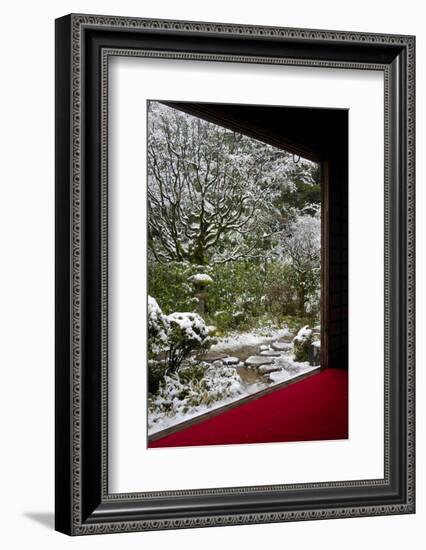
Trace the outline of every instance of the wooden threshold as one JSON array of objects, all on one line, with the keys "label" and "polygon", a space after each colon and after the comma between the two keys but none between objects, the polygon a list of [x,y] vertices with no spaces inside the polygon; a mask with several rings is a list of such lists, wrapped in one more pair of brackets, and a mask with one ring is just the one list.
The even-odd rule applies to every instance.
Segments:
[{"label": "wooden threshold", "polygon": [[318,367],[313,370],[301,374],[277,384],[269,386],[255,393],[248,395],[219,407],[206,412],[160,431],[148,436],[147,440],[148,444],[152,442],[182,430],[200,422],[207,420],[248,402],[253,401],[273,392],[317,374],[324,370],[324,367]]}]

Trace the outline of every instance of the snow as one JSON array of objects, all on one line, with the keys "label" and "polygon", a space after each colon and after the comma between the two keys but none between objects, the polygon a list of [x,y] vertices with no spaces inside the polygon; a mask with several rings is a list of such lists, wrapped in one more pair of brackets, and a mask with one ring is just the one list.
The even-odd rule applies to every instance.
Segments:
[{"label": "snow", "polygon": [[217,330],[217,327],[214,325],[207,325],[206,328],[209,335],[213,335]]},{"label": "snow", "polygon": [[178,413],[174,416],[160,416],[156,417],[153,415],[149,415],[154,423],[152,427],[148,427],[148,434],[153,435],[167,428],[174,426],[203,414],[219,408],[238,399],[234,397],[226,399],[209,406],[205,405],[201,405],[191,410],[191,412],[185,413]]},{"label": "snow", "polygon": [[312,333],[312,329],[309,329],[308,325],[307,325],[300,329],[298,333],[294,339],[295,340],[299,342],[302,342],[309,339],[311,337]]},{"label": "snow", "polygon": [[270,357],[262,356],[251,356],[246,359],[245,364],[250,367],[257,367],[270,364],[274,362],[274,359]]},{"label": "snow", "polygon": [[152,312],[161,311],[155,298],[148,296],[148,312]]},{"label": "snow", "polygon": [[244,393],[244,387],[240,377],[234,368],[227,366],[216,367],[205,363],[199,366],[206,368],[201,379],[196,378],[184,381],[176,374],[165,377],[165,382],[157,394],[150,399],[148,415],[148,429],[150,434],[198,415],[217,406],[221,406]]},{"label": "snow", "polygon": [[239,364],[240,361],[238,357],[235,357],[229,356],[222,359],[222,363],[226,365],[235,365]]},{"label": "snow", "polygon": [[[289,341],[292,335],[288,328],[265,327],[245,332],[236,332],[221,338],[209,350],[208,355],[213,362],[202,361],[198,366],[205,369],[201,379],[194,379],[184,382],[179,379],[179,375],[166,376],[166,385],[160,392],[150,398],[148,417],[148,434],[153,434],[234,402],[253,394],[286,381],[295,379],[309,372],[315,371],[320,366],[312,366],[307,362],[296,362],[293,353],[293,345],[289,342],[281,342],[282,337]],[[179,312],[167,316],[167,321],[173,330],[173,322],[190,338],[207,337],[207,329],[201,317],[195,313]],[[305,325],[297,334],[295,338],[301,341],[312,336],[312,329]],[[246,357],[250,353],[254,354],[243,365],[240,357]],[[254,359],[256,364],[249,369],[247,363]],[[253,378],[253,374],[247,378],[246,371],[259,374]],[[320,342],[315,341],[314,345],[319,347]],[[278,351],[271,349],[277,347]]]},{"label": "snow", "polygon": [[154,325],[158,325],[159,328],[162,328],[164,321],[164,317],[162,312],[156,300],[152,297],[148,295],[148,318]]},{"label": "snow", "polygon": [[152,435],[170,427],[175,426],[181,423],[217,409],[221,408],[226,405],[232,403],[236,403],[247,396],[252,395],[270,386],[273,386],[289,380],[295,379],[306,373],[315,371],[321,367],[317,366],[311,366],[308,364],[298,364],[303,365],[298,372],[290,372],[283,370],[272,372],[269,375],[270,382],[261,384],[260,383],[250,384],[237,393],[214,403],[209,405],[200,405],[193,408],[186,413],[178,412],[173,416],[158,415],[149,413],[149,421],[148,434]]},{"label": "snow", "polygon": [[238,332],[232,333],[228,336],[217,339],[217,343],[210,347],[210,351],[219,353],[230,352],[245,347],[252,347],[272,342],[290,334],[290,330],[286,327],[282,329],[266,329],[268,328],[257,329],[247,332]]},{"label": "snow", "polygon": [[208,336],[208,330],[202,318],[198,314],[190,312],[173,312],[165,318],[172,327],[174,323],[179,326],[186,339],[191,340],[195,340],[201,343],[203,343]]},{"label": "snow", "polygon": [[272,348],[277,351],[279,352],[286,351],[290,350],[292,348],[292,344],[288,342],[273,342],[272,344]]},{"label": "snow", "polygon": [[[295,189],[293,180],[296,169],[291,154],[275,147],[156,102],[150,100],[148,112],[148,197],[150,210],[149,223],[153,238],[150,247],[154,255],[164,261],[189,261],[193,251],[202,240],[207,249],[210,262],[222,262],[227,258],[239,259],[258,254],[258,245],[246,239],[238,240],[242,233],[249,234],[253,231],[267,238],[271,235],[267,216],[268,208],[283,188]],[[298,175],[312,171],[314,164],[306,160],[300,160],[297,169]],[[228,251],[217,245],[222,237],[228,237]],[[183,177],[174,178],[177,173]]]},{"label": "snow", "polygon": [[273,364],[269,365],[264,365],[260,366],[258,370],[259,370],[260,373],[265,374],[271,373],[276,371],[280,371],[282,369],[276,364]]},{"label": "snow", "polygon": [[320,368],[320,366],[311,366],[308,364],[310,366],[305,366],[300,368],[299,372],[292,373],[286,370],[282,370],[274,372],[269,375],[270,379],[274,384],[278,384],[282,382],[296,378],[302,375],[316,370]]},{"label": "snow", "polygon": [[213,283],[213,279],[207,274],[204,274],[200,273],[201,274],[196,274],[190,277],[188,280],[193,283],[198,284],[203,284],[205,285]]},{"label": "snow", "polygon": [[168,339],[168,329],[169,329],[166,316],[164,316],[156,300],[152,297],[148,295],[148,322],[149,344],[151,353],[158,353],[167,347]]}]

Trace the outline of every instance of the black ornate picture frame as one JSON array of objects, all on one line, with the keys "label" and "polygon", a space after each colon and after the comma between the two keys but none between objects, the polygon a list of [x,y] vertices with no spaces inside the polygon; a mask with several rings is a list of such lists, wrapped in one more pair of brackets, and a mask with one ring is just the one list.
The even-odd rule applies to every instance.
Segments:
[{"label": "black ornate picture frame", "polygon": [[[71,535],[78,535],[195,527],[415,513],[414,405],[414,321],[415,37],[407,36],[131,18],[72,14],[56,20],[56,464],[56,530]],[[108,59],[112,56],[137,56],[156,58],[222,61],[382,71],[384,78],[384,144],[385,280],[384,449],[384,479],[204,489],[121,494],[108,492],[108,288],[107,284],[108,180],[107,132],[108,114]]]}]

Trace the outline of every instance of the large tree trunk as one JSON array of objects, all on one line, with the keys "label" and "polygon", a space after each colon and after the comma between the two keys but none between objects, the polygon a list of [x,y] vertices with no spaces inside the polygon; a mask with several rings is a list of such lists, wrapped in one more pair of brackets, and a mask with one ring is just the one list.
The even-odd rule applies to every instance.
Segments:
[{"label": "large tree trunk", "polygon": [[299,313],[303,318],[305,315],[305,302],[306,298],[305,293],[305,289],[301,286],[298,290],[298,307]]}]

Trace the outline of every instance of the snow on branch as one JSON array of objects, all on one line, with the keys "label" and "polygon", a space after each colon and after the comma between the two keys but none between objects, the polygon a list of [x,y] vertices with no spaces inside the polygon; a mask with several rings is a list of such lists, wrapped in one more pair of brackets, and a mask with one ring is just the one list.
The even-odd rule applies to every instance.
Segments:
[{"label": "snow on branch", "polygon": [[291,188],[294,166],[288,153],[266,144],[231,131],[156,102],[149,102],[148,121],[148,179],[149,247],[156,260],[164,263],[172,261],[204,265],[260,255],[264,247],[264,236],[271,233],[270,224],[273,198],[281,193],[283,188]]}]

